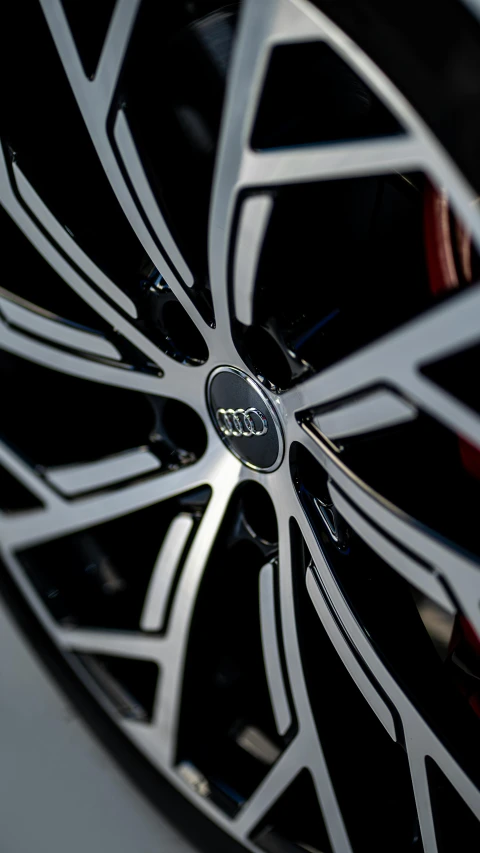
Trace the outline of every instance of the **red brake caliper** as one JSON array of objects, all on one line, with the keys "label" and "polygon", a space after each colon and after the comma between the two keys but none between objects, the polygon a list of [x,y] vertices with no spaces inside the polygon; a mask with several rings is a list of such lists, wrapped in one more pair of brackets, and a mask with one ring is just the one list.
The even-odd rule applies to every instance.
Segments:
[{"label": "red brake caliper", "polygon": [[[472,250],[470,236],[460,223],[452,217],[448,199],[445,193],[437,189],[427,182],[424,197],[424,233],[426,256],[430,290],[435,296],[472,284]],[[462,615],[457,614],[450,642],[446,665],[451,667],[453,676],[458,688],[466,698],[476,714],[480,717],[480,640],[470,622]],[[460,458],[463,468],[472,476],[480,480],[480,450],[463,437],[458,436]]]}]

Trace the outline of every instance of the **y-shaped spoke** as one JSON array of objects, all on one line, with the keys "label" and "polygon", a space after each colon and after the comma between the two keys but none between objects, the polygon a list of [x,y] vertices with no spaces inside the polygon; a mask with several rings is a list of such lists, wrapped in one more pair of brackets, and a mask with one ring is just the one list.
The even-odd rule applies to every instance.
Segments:
[{"label": "y-shaped spoke", "polygon": [[[112,104],[112,100],[125,57],[139,7],[139,1],[118,0],[106,37],[96,76],[91,80],[85,75],[65,13],[59,0],[43,0],[42,7],[62,64],[102,165],[120,204],[130,224],[151,260],[166,280],[185,309],[207,340],[211,331],[182,285],[179,277],[160,245],[162,238],[173,253],[178,264],[188,279],[188,273],[158,208],[153,206],[150,189],[143,174],[139,187],[135,183],[135,191],[142,190],[140,199],[143,205],[139,208],[113,151],[107,131],[107,120]],[[120,119],[120,132],[117,127],[123,154],[127,158],[124,164],[133,181],[138,175],[139,165],[132,141]],[[152,236],[157,227],[157,237]]]}]

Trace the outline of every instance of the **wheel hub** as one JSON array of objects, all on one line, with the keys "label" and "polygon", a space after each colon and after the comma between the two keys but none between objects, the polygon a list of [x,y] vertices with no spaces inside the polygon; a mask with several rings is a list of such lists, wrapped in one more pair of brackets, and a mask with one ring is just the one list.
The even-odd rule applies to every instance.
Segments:
[{"label": "wheel hub", "polygon": [[249,376],[237,368],[226,366],[217,368],[210,376],[207,387],[207,397],[210,413],[218,433],[230,451],[248,467],[268,472],[276,469],[282,461],[284,446],[282,429],[277,414],[262,388]]}]

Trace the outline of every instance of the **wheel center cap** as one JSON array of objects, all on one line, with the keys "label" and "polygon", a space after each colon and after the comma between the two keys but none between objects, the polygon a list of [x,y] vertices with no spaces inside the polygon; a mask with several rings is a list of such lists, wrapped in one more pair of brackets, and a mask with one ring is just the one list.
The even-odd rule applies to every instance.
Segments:
[{"label": "wheel center cap", "polygon": [[276,412],[263,389],[250,377],[239,369],[227,366],[218,368],[210,375],[207,387],[207,400],[212,419],[222,439],[234,455],[249,467],[267,472],[275,470],[280,464],[283,458],[284,446],[283,436],[280,422]]}]

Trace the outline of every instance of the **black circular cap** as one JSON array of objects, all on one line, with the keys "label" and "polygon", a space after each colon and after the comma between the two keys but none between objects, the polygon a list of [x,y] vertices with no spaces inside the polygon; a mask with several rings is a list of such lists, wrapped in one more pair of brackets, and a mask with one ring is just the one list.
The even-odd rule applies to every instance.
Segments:
[{"label": "black circular cap", "polygon": [[221,438],[232,452],[247,466],[258,470],[271,471],[278,467],[283,458],[283,436],[278,416],[262,388],[246,374],[235,367],[218,367],[210,376],[207,389],[207,396],[210,413]]}]

